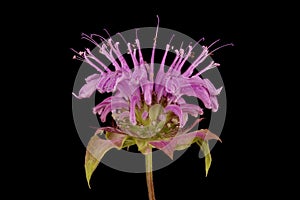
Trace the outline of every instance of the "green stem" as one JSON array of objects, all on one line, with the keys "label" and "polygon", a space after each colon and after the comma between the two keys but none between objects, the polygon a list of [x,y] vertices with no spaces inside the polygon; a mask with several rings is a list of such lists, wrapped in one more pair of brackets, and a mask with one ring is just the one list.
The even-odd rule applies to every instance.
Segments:
[{"label": "green stem", "polygon": [[145,156],[146,172],[146,178],[147,182],[148,194],[149,200],[155,200],[154,188],[153,181],[152,163],[152,148],[150,152],[151,153],[146,154]]}]

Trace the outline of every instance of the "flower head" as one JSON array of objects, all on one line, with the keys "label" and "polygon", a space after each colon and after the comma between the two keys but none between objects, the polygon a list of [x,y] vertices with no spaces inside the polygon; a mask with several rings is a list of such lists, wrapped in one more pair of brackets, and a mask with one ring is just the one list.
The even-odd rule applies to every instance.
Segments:
[{"label": "flower head", "polygon": [[[89,35],[83,34],[83,38],[88,40],[95,44],[99,49],[99,53],[105,56],[112,64],[112,66],[107,66],[100,60],[88,49],[82,52],[76,52],[74,58],[86,62],[98,72],[86,78],[86,84],[82,87],[77,95],[73,93],[77,99],[88,98],[96,91],[100,93],[113,93],[113,95],[107,98],[93,108],[93,113],[99,115],[102,122],[105,122],[108,114],[111,113],[117,125],[113,127],[103,127],[99,128],[88,144],[86,158],[86,172],[88,181],[103,156],[109,149],[114,148],[121,149],[136,144],[140,152],[146,155],[150,153],[153,147],[161,150],[173,159],[173,151],[178,150],[185,149],[195,142],[199,145],[204,152],[206,157],[206,174],[210,166],[211,160],[208,144],[208,140],[213,139],[221,140],[217,136],[206,129],[190,132],[190,130],[202,120],[203,108],[198,105],[187,103],[184,98],[186,96],[191,96],[200,100],[206,108],[216,112],[219,106],[217,98],[223,88],[217,88],[212,84],[210,80],[201,78],[201,74],[210,69],[220,65],[212,60],[202,71],[195,71],[196,67],[203,63],[216,49],[212,51],[209,50],[214,43],[209,46],[203,46],[202,52],[194,58],[193,62],[188,64],[187,59],[192,56],[194,46],[188,45],[185,50],[181,47],[175,50],[176,55],[172,63],[168,68],[165,64],[170,50],[173,37],[166,44],[164,53],[156,74],[154,71],[154,65],[156,46],[156,41],[158,34],[158,25],[157,28],[152,50],[151,59],[147,62],[144,58],[137,32],[134,44],[127,42],[125,44],[131,59],[130,62],[122,54],[119,48],[120,43],[110,38],[106,39],[101,36],[95,34]],[[190,116],[199,118],[189,127],[185,127],[187,121]],[[96,135],[106,133],[106,140],[102,139]],[[95,41],[100,38],[101,45]],[[125,41],[121,33],[120,38]],[[222,46],[233,45],[228,44]]]}]

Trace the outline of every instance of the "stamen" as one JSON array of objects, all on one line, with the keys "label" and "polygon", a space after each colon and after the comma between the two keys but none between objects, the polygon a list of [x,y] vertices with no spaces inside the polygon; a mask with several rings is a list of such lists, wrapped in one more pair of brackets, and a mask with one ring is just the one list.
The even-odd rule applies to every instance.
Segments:
[{"label": "stamen", "polygon": [[178,62],[176,64],[174,68],[176,71],[179,65],[182,61],[184,57],[184,51],[181,47],[179,51],[180,55],[180,58]]},{"label": "stamen", "polygon": [[128,43],[121,33],[118,32],[117,34],[119,35],[126,45]]},{"label": "stamen", "polygon": [[[175,36],[175,34],[173,34],[170,39],[169,43],[168,44],[170,45],[172,41]],[[172,45],[172,47],[173,47],[173,46]]]},{"label": "stamen", "polygon": [[113,65],[116,69],[117,70],[121,69],[120,68],[119,64],[117,63],[115,58],[113,56],[111,52],[108,52],[107,47],[104,43],[101,48],[101,52],[100,53],[104,55]]},{"label": "stamen", "polygon": [[214,61],[212,61],[209,65],[193,76],[192,75],[192,79],[194,77],[196,77],[205,72],[209,70],[209,69],[213,69],[213,68],[221,65],[218,63],[214,63]]},{"label": "stamen", "polygon": [[138,30],[140,29],[136,29],[136,40],[135,41],[138,49],[139,57],[139,61],[140,63],[138,64],[143,64],[144,63],[142,54],[140,44],[138,37]]},{"label": "stamen", "polygon": [[155,34],[153,46],[150,65],[151,66],[155,65],[154,64],[154,62],[155,52],[157,39],[159,26],[159,17],[157,14],[157,26]]},{"label": "stamen", "polygon": [[80,38],[85,39],[89,41],[95,45],[99,48],[101,48],[99,44],[92,38],[92,34],[91,36],[86,35],[88,34],[82,33],[82,37]]},{"label": "stamen", "polygon": [[205,38],[203,37],[197,41],[192,48],[193,49],[203,40],[204,42]]},{"label": "stamen", "polygon": [[135,50],[134,48],[134,53],[132,52],[131,45],[130,43],[127,43],[128,50],[131,56],[134,66],[135,69],[138,65],[138,62],[135,55]]},{"label": "stamen", "polygon": [[111,70],[103,63],[95,56],[93,55],[91,51],[87,48],[86,49],[86,50],[88,54],[85,58],[88,58],[86,57],[93,59],[94,60],[103,67],[106,71],[110,72]]},{"label": "stamen", "polygon": [[159,26],[159,17],[157,14],[157,26],[154,39],[153,45],[151,58],[150,63],[149,69],[150,79],[149,78],[150,82],[154,82],[154,75],[153,77],[154,71],[154,66],[155,52],[157,39]]},{"label": "stamen", "polygon": [[219,39],[217,39],[217,40],[213,42],[210,46],[207,47],[208,49],[221,40]]},{"label": "stamen", "polygon": [[182,76],[185,77],[189,77],[193,72],[196,67],[208,57],[208,51],[207,47],[203,46],[203,50],[196,60],[195,60],[183,74]]},{"label": "stamen", "polygon": [[181,50],[184,43],[182,40],[179,50],[180,49]]},{"label": "stamen", "polygon": [[[175,35],[173,34],[171,37],[169,42],[166,46],[165,52],[160,66],[159,72],[164,72],[164,66],[168,52],[170,48],[170,45]],[[175,59],[173,63],[174,63],[175,66],[175,64],[174,62],[176,62]],[[170,71],[171,67],[170,67],[168,71]]]},{"label": "stamen", "polygon": [[210,52],[208,55],[210,55],[216,51],[224,47],[229,46],[234,46],[234,44],[232,43],[228,43],[230,44],[226,44],[219,47]]},{"label": "stamen", "polygon": [[111,36],[107,30],[107,29],[104,28],[103,30],[106,32],[110,39],[111,39]]},{"label": "stamen", "polygon": [[191,54],[191,52],[193,48],[192,46],[188,46],[189,50],[187,54],[185,55],[185,59],[181,62],[177,69],[179,71],[180,71],[184,64]]},{"label": "stamen", "polygon": [[90,59],[87,58],[93,58],[89,56],[88,57],[85,51],[83,55],[85,59],[85,60],[88,64],[94,68],[99,72],[102,74],[104,73],[99,67],[98,69],[98,65],[97,67]]},{"label": "stamen", "polygon": [[103,43],[106,42],[107,44],[107,39],[100,35],[96,34],[91,34],[91,37],[95,37],[94,36],[101,38],[100,39]]},{"label": "stamen", "polygon": [[169,68],[168,72],[171,72],[173,70],[176,63],[180,56],[179,52],[177,49],[175,50],[176,56],[173,61],[170,67]]}]

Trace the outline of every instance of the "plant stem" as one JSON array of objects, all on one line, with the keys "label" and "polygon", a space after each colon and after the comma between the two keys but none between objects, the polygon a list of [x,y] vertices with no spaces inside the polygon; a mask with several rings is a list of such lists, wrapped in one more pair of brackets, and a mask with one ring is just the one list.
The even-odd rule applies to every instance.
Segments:
[{"label": "plant stem", "polygon": [[150,152],[151,153],[146,154],[145,156],[146,172],[146,178],[147,182],[148,194],[149,200],[155,200],[154,188],[153,181],[152,163],[152,148]]}]

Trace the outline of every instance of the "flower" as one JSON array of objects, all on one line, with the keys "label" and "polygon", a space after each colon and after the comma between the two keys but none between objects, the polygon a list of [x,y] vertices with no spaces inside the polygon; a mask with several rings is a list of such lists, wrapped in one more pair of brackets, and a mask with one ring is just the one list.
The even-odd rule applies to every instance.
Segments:
[{"label": "flower", "polygon": [[[206,129],[189,132],[204,118],[199,118],[189,127],[185,127],[187,121],[190,115],[196,117],[203,115],[203,109],[198,105],[190,104],[185,101],[184,96],[192,96],[202,101],[205,108],[216,112],[219,106],[217,98],[223,87],[217,89],[210,80],[201,78],[201,74],[210,69],[220,65],[212,61],[201,71],[195,73],[195,68],[205,61],[214,51],[220,48],[231,44],[224,45],[212,51],[208,51],[211,46],[204,46],[202,51],[184,71],[183,68],[187,60],[191,56],[194,47],[189,45],[186,51],[182,48],[174,50],[176,55],[171,65],[166,69],[165,63],[171,47],[172,37],[169,43],[166,44],[164,54],[157,73],[154,73],[154,62],[159,23],[158,23],[150,61],[148,64],[144,59],[137,31],[134,45],[128,42],[126,46],[131,59],[130,65],[122,54],[119,48],[119,42],[115,42],[110,38],[106,39],[101,36],[94,34],[90,35],[82,34],[83,38],[88,40],[95,44],[99,49],[100,54],[104,55],[112,64],[113,68],[106,65],[93,54],[89,49],[79,52],[73,50],[76,54],[73,58],[86,62],[98,72],[91,75],[85,79],[86,83],[80,90],[78,94],[72,93],[77,99],[88,98],[96,91],[100,93],[113,93],[113,95],[105,99],[93,108],[93,113],[99,115],[102,122],[105,122],[108,114],[111,113],[116,125],[112,127],[103,127],[99,128],[91,139],[87,147],[85,163],[86,174],[88,185],[92,174],[106,152],[113,148],[121,149],[133,145],[137,145],[140,152],[146,156],[152,153],[152,147],[161,150],[172,159],[174,150],[181,150],[188,147],[193,143],[197,143],[205,154],[206,171],[206,175],[211,164],[211,157],[209,147],[208,140],[213,139],[220,140],[218,136]],[[106,139],[102,139],[97,135],[105,133]],[[96,43],[96,38],[102,39],[102,44]],[[122,35],[119,36],[125,41]]]}]

